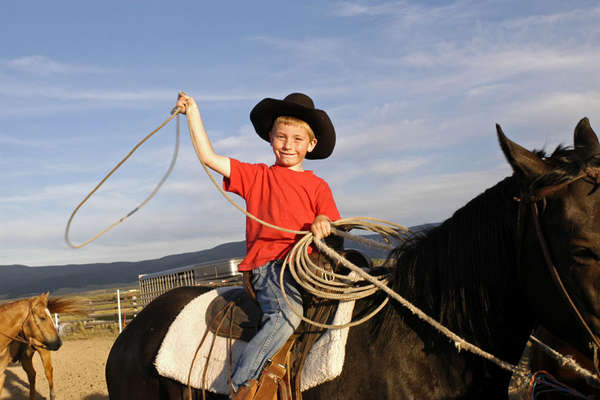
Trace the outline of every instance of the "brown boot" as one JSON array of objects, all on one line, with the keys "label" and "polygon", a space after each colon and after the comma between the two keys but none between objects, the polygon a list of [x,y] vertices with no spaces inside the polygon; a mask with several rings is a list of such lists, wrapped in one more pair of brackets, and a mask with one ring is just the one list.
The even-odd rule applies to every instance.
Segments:
[{"label": "brown boot", "polygon": [[258,380],[250,380],[240,387],[231,400],[252,400],[256,393],[258,386]]}]

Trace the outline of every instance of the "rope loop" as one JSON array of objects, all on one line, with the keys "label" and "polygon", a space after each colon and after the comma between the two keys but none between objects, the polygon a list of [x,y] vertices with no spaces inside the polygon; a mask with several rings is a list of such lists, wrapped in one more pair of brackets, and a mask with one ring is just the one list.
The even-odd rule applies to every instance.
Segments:
[{"label": "rope loop", "polygon": [[[117,164],[76,207],[70,216],[65,229],[65,233],[64,237],[66,242],[70,247],[75,249],[83,247],[97,239],[124,221],[140,209],[153,198],[172,172],[177,158],[180,144],[180,110],[174,107],[170,117],[151,132],[133,147],[127,155],[120,161]],[[152,192],[139,204],[126,214],[86,241],[79,244],[74,243],[69,239],[70,226],[76,214],[79,210],[88,200],[108,179],[115,171],[119,169],[122,165],[140,146],[172,120],[177,115],[176,142],[172,158],[169,166],[166,172]]]}]

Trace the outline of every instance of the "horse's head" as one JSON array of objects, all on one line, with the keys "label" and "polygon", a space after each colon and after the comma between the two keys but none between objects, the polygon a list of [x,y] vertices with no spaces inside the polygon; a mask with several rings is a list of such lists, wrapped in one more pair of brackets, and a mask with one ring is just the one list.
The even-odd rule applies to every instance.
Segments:
[{"label": "horse's head", "polygon": [[50,350],[58,350],[62,344],[61,340],[54,325],[53,320],[48,308],[48,293],[45,293],[29,299],[29,313],[23,325],[23,333],[28,340],[34,345],[47,348]]},{"label": "horse's head", "polygon": [[[527,150],[507,138],[498,125],[497,129],[501,147],[514,172],[514,176],[521,188],[520,205],[520,274],[521,284],[532,308],[536,313],[541,323],[557,335],[583,350],[587,350],[587,344],[598,340],[593,337],[600,334],[600,190],[597,190],[600,182],[600,143],[585,117],[580,121],[575,130],[573,150],[560,147],[549,157]],[[535,228],[536,218],[539,222],[539,230]],[[546,256],[541,248],[547,246]],[[553,278],[553,265],[557,278]]]}]

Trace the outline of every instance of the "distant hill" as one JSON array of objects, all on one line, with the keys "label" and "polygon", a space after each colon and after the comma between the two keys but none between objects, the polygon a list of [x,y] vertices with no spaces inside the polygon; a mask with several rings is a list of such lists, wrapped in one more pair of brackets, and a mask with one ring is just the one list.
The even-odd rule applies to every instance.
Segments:
[{"label": "distant hill", "polygon": [[62,294],[102,288],[124,286],[137,282],[139,274],[150,273],[207,261],[227,258],[240,257],[245,254],[245,241],[239,241],[222,244],[211,249],[175,255],[166,256],[158,259],[130,262],[97,263],[87,264],[34,267],[19,265],[0,266],[0,299],[21,297],[49,291],[53,294]]},{"label": "distant hill", "polygon": [[[21,265],[10,265],[0,266],[0,299],[8,299],[38,294],[49,290],[53,294],[64,294],[90,290],[131,285],[137,282],[139,274],[151,273],[214,260],[242,257],[245,253],[245,241],[225,243],[207,250],[167,256],[158,259],[130,262],[97,263],[87,264],[32,267]],[[347,241],[345,247],[361,250],[364,254],[370,257],[384,257],[383,253],[378,250],[361,246]],[[409,228],[416,232],[436,226],[438,224],[427,224]]]}]

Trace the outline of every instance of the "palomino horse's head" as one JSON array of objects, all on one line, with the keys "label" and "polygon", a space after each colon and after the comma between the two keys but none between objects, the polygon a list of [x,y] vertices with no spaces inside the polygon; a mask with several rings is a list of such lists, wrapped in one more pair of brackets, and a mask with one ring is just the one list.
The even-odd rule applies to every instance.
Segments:
[{"label": "palomino horse's head", "polygon": [[39,346],[48,348],[50,350],[58,350],[62,344],[62,342],[54,325],[52,317],[48,308],[48,293],[45,293],[29,299],[29,313],[23,325],[22,331],[25,337],[33,344]]},{"label": "palomino horse's head", "polygon": [[[597,337],[600,333],[600,189],[600,143],[585,117],[575,128],[573,149],[560,147],[550,156],[531,152],[506,138],[498,125],[498,135],[501,147],[512,168],[521,188],[520,205],[520,280],[531,307],[539,317],[541,323],[554,333],[584,351],[589,352],[588,344],[598,345]],[[541,249],[547,247],[546,255]],[[535,227],[539,221],[539,230]]]}]

